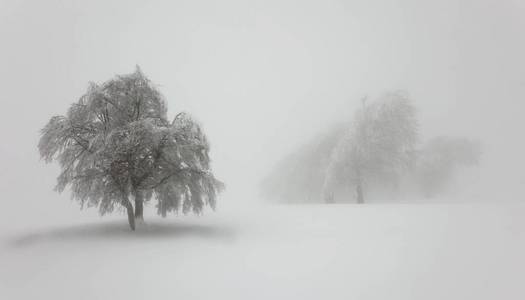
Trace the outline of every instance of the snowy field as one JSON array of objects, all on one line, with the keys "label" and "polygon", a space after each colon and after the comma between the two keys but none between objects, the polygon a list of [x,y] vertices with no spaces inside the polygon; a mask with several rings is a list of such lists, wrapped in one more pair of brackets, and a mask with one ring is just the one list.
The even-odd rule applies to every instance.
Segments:
[{"label": "snowy field", "polygon": [[366,205],[295,205],[253,206],[248,209],[222,210],[199,217],[171,217],[164,219],[148,215],[146,222],[135,232],[130,232],[123,214],[103,218],[93,217],[75,221],[51,222],[47,225],[14,228],[2,232],[0,254],[0,299],[312,299],[525,299],[525,234],[525,205],[513,204],[497,205],[432,205],[428,204]]}]

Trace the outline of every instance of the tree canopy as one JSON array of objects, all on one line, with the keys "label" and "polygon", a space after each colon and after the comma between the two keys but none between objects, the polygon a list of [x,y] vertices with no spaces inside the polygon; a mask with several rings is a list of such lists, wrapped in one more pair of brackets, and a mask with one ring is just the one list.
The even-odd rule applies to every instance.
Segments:
[{"label": "tree canopy", "polygon": [[316,202],[322,199],[326,202],[353,201],[364,202],[365,194],[367,199],[375,199],[388,194],[388,199],[401,195],[431,197],[447,191],[447,187],[452,183],[456,173],[467,167],[476,165],[480,159],[481,147],[479,142],[465,138],[441,136],[429,140],[423,144],[419,144],[418,123],[415,108],[405,92],[390,92],[369,103],[364,99],[362,105],[355,113],[352,119],[339,124],[316,136],[281,160],[261,183],[261,190],[266,197],[285,202]]},{"label": "tree canopy", "polygon": [[[90,83],[88,90],[77,102],[73,103],[65,115],[52,117],[42,130],[38,147],[41,157],[47,162],[58,161],[61,171],[57,179],[56,190],[60,192],[70,186],[72,197],[80,202],[82,206],[97,206],[101,214],[112,212],[118,205],[126,208],[131,229],[135,228],[135,218],[143,218],[143,203],[153,199],[157,200],[157,213],[165,217],[168,212],[178,211],[200,213],[205,205],[215,207],[217,195],[224,185],[215,178],[211,170],[209,154],[210,146],[201,126],[185,113],[180,113],[170,122],[167,117],[167,105],[162,95],[138,68],[134,73],[116,77],[102,84]],[[135,213],[130,198],[135,202]]]},{"label": "tree canopy", "polygon": [[326,167],[330,160],[333,149],[347,129],[348,125],[344,124],[338,124],[318,134],[310,141],[302,145],[295,151],[291,153],[278,162],[268,175],[264,179],[261,184],[262,195],[269,198],[285,200],[287,202],[317,202],[322,192],[325,175]]},{"label": "tree canopy", "polygon": [[472,140],[466,138],[456,137],[439,136],[429,140],[418,152],[418,158],[414,174],[418,186],[421,191],[427,197],[431,197],[443,190],[453,177],[456,170],[462,166],[472,166],[478,164],[481,154],[481,146],[478,141]]},{"label": "tree canopy", "polygon": [[360,204],[364,201],[363,191],[366,180],[385,178],[395,181],[403,170],[407,168],[414,159],[415,147],[417,139],[417,120],[415,116],[415,110],[406,94],[401,92],[395,92],[386,94],[373,103],[369,104],[363,98],[363,107],[355,113],[353,124],[334,149],[333,154],[328,166],[325,185],[325,197],[331,198],[329,193],[334,181],[344,182],[347,184],[355,186],[357,199]]}]

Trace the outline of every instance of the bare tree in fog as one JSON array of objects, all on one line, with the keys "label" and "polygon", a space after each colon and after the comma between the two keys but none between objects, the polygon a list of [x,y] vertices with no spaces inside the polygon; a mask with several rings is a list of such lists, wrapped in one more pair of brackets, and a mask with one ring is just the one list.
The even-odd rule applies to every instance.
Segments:
[{"label": "bare tree in fog", "polygon": [[214,208],[217,194],[222,185],[213,175],[210,168],[209,144],[200,126],[187,115],[183,113],[178,114],[171,123],[167,118],[167,106],[162,96],[138,68],[134,73],[117,77],[100,85],[91,83],[86,94],[70,107],[66,115],[53,117],[42,130],[42,135],[38,146],[41,157],[47,162],[58,161],[61,168],[56,190],[61,192],[67,187],[71,187],[72,197],[80,202],[82,206],[98,206],[100,214],[112,212],[119,205],[126,209],[130,228],[135,230],[135,219],[143,219],[143,204],[156,197],[158,214],[165,216],[167,212],[181,210],[185,213],[191,211],[199,213],[207,203]]},{"label": "bare tree in fog", "polygon": [[364,203],[364,190],[369,179],[386,178],[390,181],[395,183],[401,174],[413,162],[417,137],[417,122],[414,108],[407,96],[400,92],[386,94],[374,103],[368,104],[363,98],[363,107],[355,113],[353,124],[335,148],[328,166],[324,195],[330,198],[332,181],[336,180],[341,181],[355,188],[357,203]]}]

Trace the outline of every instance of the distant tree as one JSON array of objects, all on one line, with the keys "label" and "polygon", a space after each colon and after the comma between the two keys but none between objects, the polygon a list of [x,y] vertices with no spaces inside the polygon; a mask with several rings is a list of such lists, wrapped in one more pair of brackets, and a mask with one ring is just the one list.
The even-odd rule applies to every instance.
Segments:
[{"label": "distant tree", "polygon": [[324,187],[326,197],[332,195],[332,187],[337,183],[344,183],[354,186],[358,203],[364,203],[364,191],[367,181],[380,179],[395,182],[403,170],[407,169],[414,160],[415,147],[417,139],[417,122],[414,108],[406,95],[400,92],[386,94],[373,104],[367,104],[363,98],[363,107],[356,112],[352,125],[333,151],[332,157],[328,165]]},{"label": "distant tree", "polygon": [[447,137],[444,136],[431,139],[426,143],[418,153],[418,156],[415,171],[415,179],[425,196],[430,197],[435,195],[442,191],[452,178],[456,170],[463,166],[473,166],[479,163],[481,152],[481,146],[479,142],[465,138]]},{"label": "distant tree", "polygon": [[341,137],[343,130],[347,127],[346,124],[338,124],[319,134],[278,162],[268,175],[264,179],[261,183],[261,189],[263,196],[283,202],[317,202],[321,196],[325,174],[324,171],[329,160],[334,147]]},{"label": "distant tree", "polygon": [[53,116],[42,130],[38,147],[41,157],[47,162],[58,161],[62,171],[57,179],[56,191],[62,192],[66,187],[70,187],[73,198],[79,201],[82,207],[97,206],[102,215],[113,211],[116,207],[121,206],[126,209],[131,230],[135,230],[135,219],[143,219],[143,205],[154,197],[157,201],[157,212],[164,217],[169,211],[178,211],[200,213],[206,204],[215,207],[217,194],[223,185],[213,175],[210,168],[209,144],[200,126],[186,114],[180,112],[171,123],[167,118],[167,106],[162,96],[138,68],[134,73],[117,77],[100,85],[90,83],[87,93],[71,106],[65,116]]}]

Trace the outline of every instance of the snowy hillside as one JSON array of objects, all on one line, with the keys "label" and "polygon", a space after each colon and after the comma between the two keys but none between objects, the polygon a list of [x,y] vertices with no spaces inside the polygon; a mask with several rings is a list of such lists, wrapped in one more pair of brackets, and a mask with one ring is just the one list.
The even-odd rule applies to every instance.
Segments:
[{"label": "snowy hillside", "polygon": [[358,206],[336,205],[255,206],[250,209],[209,213],[204,217],[170,217],[165,219],[149,216],[146,224],[131,233],[124,217],[119,215],[77,223],[54,224],[4,233],[0,250],[0,299],[291,299],[525,299],[525,288],[522,282],[525,272],[524,205],[424,205],[410,204]]}]

